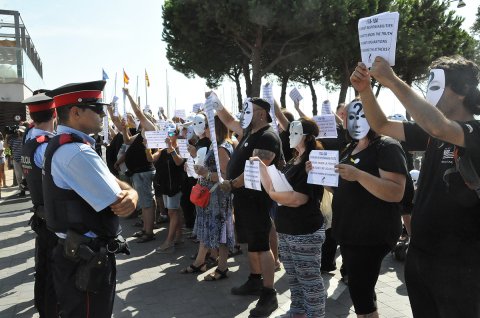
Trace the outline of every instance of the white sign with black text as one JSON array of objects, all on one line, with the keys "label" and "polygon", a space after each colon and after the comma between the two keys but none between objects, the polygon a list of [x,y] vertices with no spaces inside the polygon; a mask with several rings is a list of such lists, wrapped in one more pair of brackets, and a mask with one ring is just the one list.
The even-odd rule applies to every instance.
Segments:
[{"label": "white sign with black text", "polygon": [[320,185],[327,186],[338,187],[338,182],[339,174],[335,171],[335,167],[339,162],[339,151],[317,150],[312,150],[309,156],[309,160],[312,164],[313,169],[308,173],[307,183]]},{"label": "white sign with black text", "polygon": [[338,136],[336,126],[335,115],[333,114],[326,114],[328,115],[314,116],[313,119],[319,128],[319,134],[316,138],[337,138]]},{"label": "white sign with black text", "polygon": [[260,169],[259,163],[258,161],[254,161],[246,160],[245,164],[244,173],[244,187],[250,189],[261,191]]}]

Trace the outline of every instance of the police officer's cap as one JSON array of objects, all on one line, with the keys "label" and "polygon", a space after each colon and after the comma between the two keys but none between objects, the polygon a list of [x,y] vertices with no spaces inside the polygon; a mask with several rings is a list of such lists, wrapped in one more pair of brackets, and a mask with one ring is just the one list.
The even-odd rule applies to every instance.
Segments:
[{"label": "police officer's cap", "polygon": [[38,112],[47,110],[55,108],[55,104],[53,98],[48,96],[44,93],[40,93],[32,96],[22,101],[22,103],[27,105],[30,113]]},{"label": "police officer's cap", "polygon": [[102,98],[102,92],[105,85],[107,81],[99,80],[101,81],[96,81],[80,83],[74,83],[65,85],[55,89],[46,93],[49,96],[53,97],[57,108],[65,106],[74,105],[108,105],[107,103],[103,103]]}]

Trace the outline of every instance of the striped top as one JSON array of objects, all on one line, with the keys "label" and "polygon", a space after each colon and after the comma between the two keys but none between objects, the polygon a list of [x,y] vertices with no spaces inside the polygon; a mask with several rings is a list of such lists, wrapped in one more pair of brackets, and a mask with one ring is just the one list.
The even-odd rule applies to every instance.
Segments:
[{"label": "striped top", "polygon": [[17,136],[9,138],[9,142],[8,140],[12,153],[12,156],[15,161],[17,162],[21,162],[22,146],[23,148],[22,138],[21,138]]}]

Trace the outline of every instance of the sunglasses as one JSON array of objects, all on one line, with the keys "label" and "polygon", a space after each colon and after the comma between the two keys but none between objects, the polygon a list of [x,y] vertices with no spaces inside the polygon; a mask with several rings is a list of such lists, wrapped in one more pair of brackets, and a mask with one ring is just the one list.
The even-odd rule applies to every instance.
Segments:
[{"label": "sunglasses", "polygon": [[83,109],[89,109],[100,115],[104,115],[105,114],[104,112],[103,105],[101,104],[83,104],[81,105],[74,105],[77,107]]}]

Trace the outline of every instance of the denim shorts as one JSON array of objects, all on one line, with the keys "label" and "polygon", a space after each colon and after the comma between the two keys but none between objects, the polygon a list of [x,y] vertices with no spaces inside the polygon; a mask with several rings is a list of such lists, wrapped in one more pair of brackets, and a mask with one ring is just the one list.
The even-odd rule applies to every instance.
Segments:
[{"label": "denim shorts", "polygon": [[154,206],[153,182],[153,178],[156,171],[147,171],[145,172],[136,173],[132,175],[132,180],[134,189],[138,192],[138,198],[137,209],[148,208]]},{"label": "denim shorts", "polygon": [[0,164],[4,164],[5,162],[5,157],[0,157]]},{"label": "denim shorts", "polygon": [[182,193],[183,192],[179,192],[173,196],[163,195],[163,200],[165,208],[170,210],[171,209],[179,209],[180,207],[180,201]]}]

